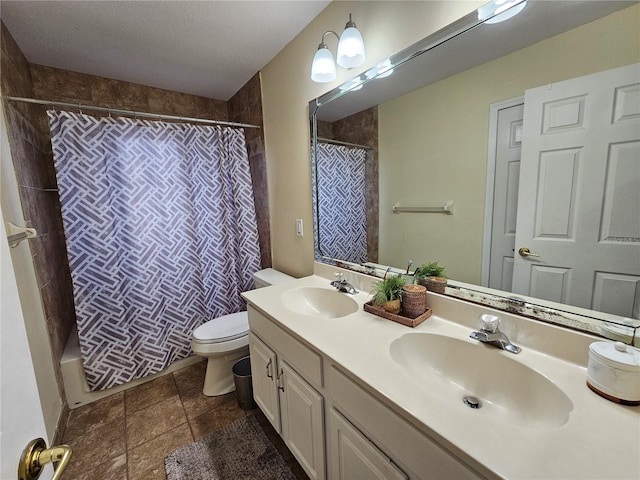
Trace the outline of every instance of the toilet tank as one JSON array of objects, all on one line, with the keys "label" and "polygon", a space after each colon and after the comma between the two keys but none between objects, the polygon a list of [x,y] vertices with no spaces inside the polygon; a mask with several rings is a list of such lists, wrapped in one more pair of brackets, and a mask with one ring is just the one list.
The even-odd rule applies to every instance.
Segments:
[{"label": "toilet tank", "polygon": [[272,268],[268,268],[266,269],[260,270],[254,273],[253,277],[255,286],[257,288],[267,287],[268,286],[289,281],[295,280],[295,278],[278,271]]}]

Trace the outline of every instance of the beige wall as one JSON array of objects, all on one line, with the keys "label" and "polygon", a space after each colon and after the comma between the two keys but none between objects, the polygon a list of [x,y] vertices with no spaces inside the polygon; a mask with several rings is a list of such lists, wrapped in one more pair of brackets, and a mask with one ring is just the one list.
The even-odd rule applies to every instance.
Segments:
[{"label": "beige wall", "polygon": [[[268,175],[273,261],[274,268],[295,276],[311,275],[313,268],[313,242],[308,107],[308,102],[397,52],[482,5],[484,1],[428,2],[345,2],[337,1],[332,3],[316,18],[262,70],[263,108]],[[350,11],[364,38],[367,58],[364,66],[351,70],[338,69],[338,80],[329,84],[317,84],[310,80],[311,61],[323,34],[327,29],[342,32]],[[295,218],[303,218],[305,235],[297,238],[295,231]],[[327,37],[327,43],[335,54],[337,43],[335,38]]]},{"label": "beige wall", "polygon": [[[403,266],[410,257],[416,264],[436,260],[446,266],[449,276],[458,280],[480,284],[486,172],[490,104],[523,95],[526,89],[640,61],[640,45],[638,29],[640,22],[640,6],[635,6],[557,36],[383,104],[379,106],[380,196],[380,263]],[[455,203],[455,215],[393,215],[387,207],[396,202],[421,205],[452,199]]]}]

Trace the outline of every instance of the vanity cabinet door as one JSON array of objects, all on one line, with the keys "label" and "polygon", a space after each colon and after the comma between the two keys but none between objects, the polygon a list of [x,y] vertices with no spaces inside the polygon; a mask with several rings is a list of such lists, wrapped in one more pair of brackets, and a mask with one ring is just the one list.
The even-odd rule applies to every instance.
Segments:
[{"label": "vanity cabinet door", "polygon": [[278,386],[279,385],[281,401],[282,437],[291,451],[310,477],[315,480],[321,480],[325,478],[323,411],[323,397],[319,394],[285,362],[280,362]]},{"label": "vanity cabinet door", "polygon": [[281,434],[279,395],[278,394],[276,372],[277,374],[276,354],[254,334],[250,333],[249,340],[253,393],[255,401],[277,432]]},{"label": "vanity cabinet door", "polygon": [[372,479],[399,480],[406,480],[408,477],[359,431],[354,427],[335,410],[331,409],[329,421],[330,451],[330,478],[337,480]]}]

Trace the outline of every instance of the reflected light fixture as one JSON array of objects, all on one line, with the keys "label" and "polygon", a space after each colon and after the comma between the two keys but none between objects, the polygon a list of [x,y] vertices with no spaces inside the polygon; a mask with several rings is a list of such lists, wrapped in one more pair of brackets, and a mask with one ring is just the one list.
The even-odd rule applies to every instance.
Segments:
[{"label": "reflected light fixture", "polygon": [[366,72],[365,74],[368,79],[375,78],[382,79],[380,78],[385,78],[391,75],[394,71],[390,58],[388,58]]},{"label": "reflected light fixture", "polygon": [[349,81],[339,87],[341,91],[350,91],[352,92],[357,91],[362,89],[363,85],[363,79],[359,76]]},{"label": "reflected light fixture", "polygon": [[365,60],[365,56],[364,43],[361,35],[352,19],[351,14],[349,14],[349,21],[346,23],[344,31],[340,37],[333,31],[326,31],[323,35],[317,51],[313,59],[311,74],[311,79],[316,82],[323,83],[334,81],[336,78],[336,67],[333,55],[326,45],[325,40],[326,35],[331,34],[335,35],[339,40],[337,52],[337,64],[344,68],[352,68],[357,67],[363,64]]},{"label": "reflected light fixture", "polygon": [[520,13],[525,7],[527,2],[526,0],[494,0],[478,9],[478,18],[482,21],[488,18],[489,19],[484,22],[488,24],[493,24],[505,21]]}]

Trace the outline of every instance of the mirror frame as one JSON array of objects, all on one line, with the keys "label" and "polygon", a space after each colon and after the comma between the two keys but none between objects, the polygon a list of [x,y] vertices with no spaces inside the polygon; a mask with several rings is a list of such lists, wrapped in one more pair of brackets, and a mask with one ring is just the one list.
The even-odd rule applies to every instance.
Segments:
[{"label": "mirror frame", "polygon": [[[637,345],[640,341],[640,321],[636,321],[630,327],[623,317],[602,312],[571,306],[476,285],[468,284],[449,279],[445,295],[545,322],[603,337],[624,341],[624,338],[613,338],[611,334],[606,335],[601,326],[606,323],[633,328],[633,335],[629,334],[628,344]],[[391,68],[396,69],[444,43],[483,24],[493,16],[479,21],[477,9],[461,18],[390,57]],[[309,113],[311,125],[311,165],[313,178],[317,179],[318,168],[317,163],[317,114],[320,107],[340,98],[361,85],[365,85],[377,79],[379,75],[368,78],[364,72],[309,102]],[[318,230],[319,220],[317,183],[312,181],[314,229],[314,257],[316,261],[359,272],[378,278],[383,277],[389,267],[393,273],[406,274],[398,268],[368,262],[362,265],[325,256],[320,249],[320,234]]]}]

